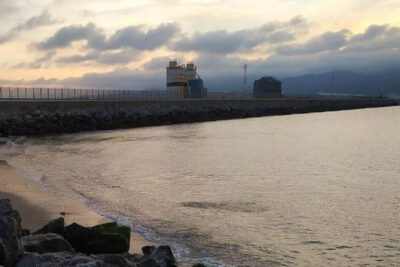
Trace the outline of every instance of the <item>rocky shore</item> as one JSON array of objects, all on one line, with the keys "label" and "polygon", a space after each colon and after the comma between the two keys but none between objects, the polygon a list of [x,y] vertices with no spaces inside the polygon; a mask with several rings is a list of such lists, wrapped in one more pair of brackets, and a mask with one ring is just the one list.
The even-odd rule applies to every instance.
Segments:
[{"label": "rocky shore", "polygon": [[395,101],[384,98],[362,98],[360,99],[331,99],[327,100],[313,99],[298,99],[231,101],[192,101],[172,103],[162,102],[146,102],[142,103],[116,102],[14,102],[2,102],[0,106],[0,136],[36,135],[79,132],[87,131],[117,129],[161,125],[197,122],[277,115],[329,111],[388,106],[398,105]]},{"label": "rocky shore", "polygon": [[[178,265],[169,246],[146,246],[142,247],[143,254],[133,254],[129,253],[130,235],[131,231],[128,227],[120,226],[113,222],[101,224],[91,227],[85,227],[76,223],[65,226],[64,218],[60,217],[51,221],[40,229],[32,233],[21,227],[21,218],[18,211],[14,210],[8,199],[0,199],[0,266],[9,267],[15,266],[20,267],[43,266],[60,266],[67,267],[78,266],[83,267],[87,266],[110,267],[118,266],[129,267],[173,267]],[[200,263],[193,265],[195,267],[206,266]]]}]

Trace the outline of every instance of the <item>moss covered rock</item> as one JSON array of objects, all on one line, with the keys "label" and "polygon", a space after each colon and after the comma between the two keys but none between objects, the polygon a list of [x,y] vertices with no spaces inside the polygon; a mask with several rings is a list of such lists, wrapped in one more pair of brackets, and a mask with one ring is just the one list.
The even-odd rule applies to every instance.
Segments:
[{"label": "moss covered rock", "polygon": [[130,245],[130,227],[119,226],[115,223],[108,223],[91,227],[84,227],[75,223],[66,227],[65,234],[64,236],[78,252],[89,254],[107,254],[128,252]]}]

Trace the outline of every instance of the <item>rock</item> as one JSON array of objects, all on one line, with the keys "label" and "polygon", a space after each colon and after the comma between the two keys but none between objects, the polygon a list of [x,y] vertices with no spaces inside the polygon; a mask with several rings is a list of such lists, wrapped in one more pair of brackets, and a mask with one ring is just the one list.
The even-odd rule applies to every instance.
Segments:
[{"label": "rock", "polygon": [[208,266],[202,263],[196,263],[191,266],[193,267],[208,267]]},{"label": "rock", "polygon": [[153,262],[157,265],[153,266],[163,267],[173,267],[177,266],[176,261],[171,250],[169,246],[161,246],[157,247],[151,246],[146,246],[142,248],[142,250],[144,254],[144,258],[136,265],[145,267],[149,266],[152,266]]},{"label": "rock", "polygon": [[104,262],[99,259],[84,255],[80,254],[73,254],[66,252],[60,252],[56,253],[40,254],[34,253],[30,254],[25,257],[17,263],[16,267],[33,267],[31,266],[40,267],[108,267]]},{"label": "rock", "polygon": [[142,251],[144,255],[151,255],[151,253],[157,248],[154,246],[144,246],[143,248],[142,246]]},{"label": "rock", "polygon": [[130,259],[126,257],[122,254],[99,254],[101,255],[96,255],[95,257],[103,261],[107,266],[112,267],[136,267],[135,263],[130,260]]},{"label": "rock", "polygon": [[5,144],[10,140],[7,138],[0,137],[0,144]]},{"label": "rock", "polygon": [[109,222],[111,223],[100,224],[102,225],[93,226],[91,229],[97,233],[109,234],[113,234],[117,233],[122,235],[126,239],[129,241],[130,240],[131,230],[129,227],[123,226],[118,226],[118,224],[114,222]]},{"label": "rock", "polygon": [[119,226],[115,223],[109,223],[96,226],[90,228],[84,227],[75,223],[66,227],[64,237],[69,241],[76,251],[89,254],[110,254],[128,252],[130,244],[130,227]]},{"label": "rock", "polygon": [[281,82],[275,78],[270,76],[265,76],[258,80],[254,81],[253,89],[253,93],[254,97],[259,98],[261,98],[281,96]]},{"label": "rock", "polygon": [[26,229],[22,229],[21,232],[22,236],[26,236],[31,234],[30,231],[31,230]]},{"label": "rock", "polygon": [[65,252],[75,253],[74,248],[61,236],[57,234],[51,233],[46,234],[36,234],[22,237],[22,244],[25,251],[31,252],[35,252],[41,254],[45,253],[60,252],[67,251]]},{"label": "rock", "polygon": [[143,259],[143,260],[136,264],[137,267],[160,267],[154,259],[150,257],[147,257]]},{"label": "rock", "polygon": [[21,219],[18,212],[13,209],[8,199],[1,199],[0,202],[0,265],[4,265],[4,267],[14,266],[14,265],[23,255],[23,250],[20,239],[21,237]]},{"label": "rock", "polygon": [[65,229],[64,238],[74,247],[76,251],[80,252],[84,252],[85,248],[86,248],[85,244],[90,241],[93,237],[93,235],[89,228],[80,225],[76,223],[74,223],[64,228]]},{"label": "rock", "polygon": [[60,217],[51,221],[47,224],[37,231],[32,234],[42,234],[53,233],[61,235],[64,235],[65,231],[64,217]]},{"label": "rock", "polygon": [[143,255],[136,254],[132,254],[126,253],[125,252],[124,257],[132,262],[136,262],[135,263],[139,262],[143,259]]}]

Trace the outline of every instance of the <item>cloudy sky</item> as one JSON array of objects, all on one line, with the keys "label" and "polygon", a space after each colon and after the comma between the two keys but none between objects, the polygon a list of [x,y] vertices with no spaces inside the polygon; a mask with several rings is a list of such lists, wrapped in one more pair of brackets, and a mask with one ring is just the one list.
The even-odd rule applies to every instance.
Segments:
[{"label": "cloudy sky", "polygon": [[162,88],[165,77],[165,67],[169,59],[176,59],[187,62],[194,61],[199,67],[200,75],[211,84],[233,77],[241,77],[241,65],[248,63],[250,75],[275,75],[280,77],[342,69],[369,72],[400,68],[400,0],[181,0],[23,0],[0,0],[0,85],[40,86],[57,86],[91,88]]}]

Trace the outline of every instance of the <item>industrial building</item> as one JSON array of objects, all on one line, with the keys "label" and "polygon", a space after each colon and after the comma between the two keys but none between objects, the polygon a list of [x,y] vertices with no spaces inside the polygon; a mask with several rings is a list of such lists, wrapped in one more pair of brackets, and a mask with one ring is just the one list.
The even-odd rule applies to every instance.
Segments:
[{"label": "industrial building", "polygon": [[266,76],[254,81],[253,92],[253,96],[256,98],[280,97],[281,97],[282,93],[282,86],[281,81],[277,80],[277,79],[271,76]]},{"label": "industrial building", "polygon": [[175,60],[171,60],[166,68],[166,81],[167,91],[178,93],[182,95],[186,98],[201,98],[207,95],[206,89],[204,87],[203,81],[200,77],[197,72],[197,67],[192,63],[178,65],[178,62]]}]

